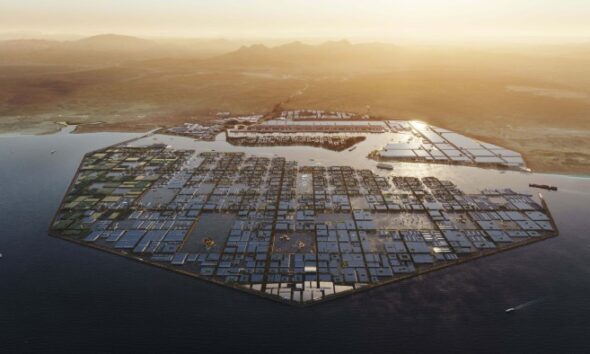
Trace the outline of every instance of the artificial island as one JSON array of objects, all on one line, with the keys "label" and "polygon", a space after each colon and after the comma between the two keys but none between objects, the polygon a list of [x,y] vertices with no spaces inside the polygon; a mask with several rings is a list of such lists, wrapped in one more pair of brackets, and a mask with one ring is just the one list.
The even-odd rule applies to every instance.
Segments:
[{"label": "artificial island", "polygon": [[[443,164],[526,171],[526,164],[519,153],[420,122],[400,120],[377,120],[351,113],[301,110],[280,112],[266,115],[234,116],[224,112],[208,123],[187,123],[182,126],[166,128],[85,155],[50,226],[50,235],[149,264],[290,304],[308,305],[394,282],[556,236],[558,231],[542,196],[498,186],[473,193],[464,192],[461,185],[436,175],[419,177],[396,174],[397,163]],[[327,150],[343,155],[345,163],[321,163],[313,159],[314,151]],[[306,149],[299,161],[285,157],[285,150],[295,146]],[[180,147],[169,143],[175,138],[184,140]]]}]

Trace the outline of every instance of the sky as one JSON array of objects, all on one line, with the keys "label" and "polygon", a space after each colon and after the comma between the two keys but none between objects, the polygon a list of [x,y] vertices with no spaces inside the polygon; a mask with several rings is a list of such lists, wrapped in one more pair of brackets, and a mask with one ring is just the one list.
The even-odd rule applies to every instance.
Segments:
[{"label": "sky", "polygon": [[102,33],[117,33],[153,37],[268,38],[317,38],[390,41],[401,40],[435,41],[487,40],[503,41],[534,40],[538,41],[585,40],[590,39],[590,0],[272,0],[49,0],[0,0],[0,33],[29,33],[90,35]]}]

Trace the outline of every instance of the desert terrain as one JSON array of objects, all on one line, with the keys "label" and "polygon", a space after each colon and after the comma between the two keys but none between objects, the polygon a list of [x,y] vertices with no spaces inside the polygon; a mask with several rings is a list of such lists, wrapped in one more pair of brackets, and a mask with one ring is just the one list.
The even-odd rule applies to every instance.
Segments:
[{"label": "desert terrain", "polygon": [[417,119],[522,152],[533,171],[590,175],[590,44],[456,47],[406,46],[378,43],[353,44],[343,41],[311,45],[298,42],[266,45],[221,41],[172,41],[164,43],[124,36],[108,35],[67,42],[23,40],[0,42],[0,133],[50,134],[60,128],[59,121],[80,124],[76,132],[105,131],[147,131],[154,128],[212,119],[218,111],[236,114],[267,113],[277,109],[306,108],[360,112],[384,119]]}]

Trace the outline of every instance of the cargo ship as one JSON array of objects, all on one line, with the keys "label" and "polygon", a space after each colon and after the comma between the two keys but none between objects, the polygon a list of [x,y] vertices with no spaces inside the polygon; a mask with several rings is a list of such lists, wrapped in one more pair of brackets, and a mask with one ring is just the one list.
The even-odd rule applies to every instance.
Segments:
[{"label": "cargo ship", "polygon": [[379,163],[378,162],[377,167],[381,169],[392,170],[394,169],[393,165],[385,163]]},{"label": "cargo ship", "polygon": [[529,187],[543,189],[552,191],[556,191],[559,189],[555,186],[553,186],[541,184],[529,184]]}]

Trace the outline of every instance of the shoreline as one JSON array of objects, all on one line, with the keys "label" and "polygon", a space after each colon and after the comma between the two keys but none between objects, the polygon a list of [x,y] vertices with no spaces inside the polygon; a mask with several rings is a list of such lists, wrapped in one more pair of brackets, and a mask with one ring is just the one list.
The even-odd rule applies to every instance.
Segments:
[{"label": "shoreline", "polygon": [[[82,123],[62,121],[53,121],[49,122],[43,122],[22,128],[12,129],[2,129],[5,127],[0,126],[0,138],[11,137],[38,136],[58,134],[69,127],[74,127],[70,134],[116,133],[147,133],[164,128],[170,127],[168,125],[144,124],[133,124],[132,122],[118,123],[109,123],[100,121],[87,123]],[[590,178],[590,167],[578,169],[574,167],[550,168],[557,166],[549,163],[543,163],[541,158],[545,154],[534,155],[524,152],[520,149],[510,147],[510,149],[519,152],[523,157],[531,173],[582,178]],[[496,145],[507,147],[504,138],[482,135],[473,132],[468,130],[462,131],[454,130],[466,136]],[[49,124],[52,127],[42,127]],[[535,156],[540,157],[535,160]]]}]

